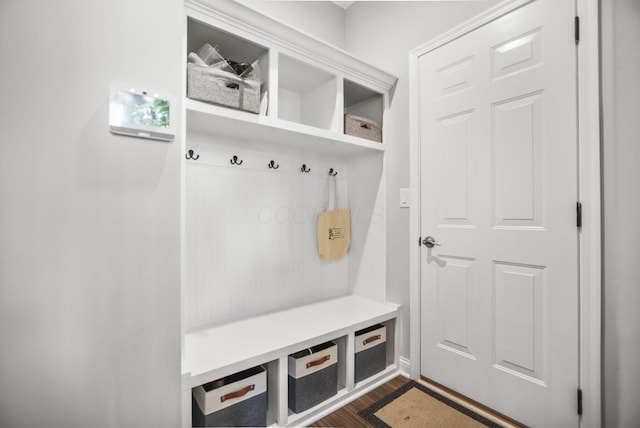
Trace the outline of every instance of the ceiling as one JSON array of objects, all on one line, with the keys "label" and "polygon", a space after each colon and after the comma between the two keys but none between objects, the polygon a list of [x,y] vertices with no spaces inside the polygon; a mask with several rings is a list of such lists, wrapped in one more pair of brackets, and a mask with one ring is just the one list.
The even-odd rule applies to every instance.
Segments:
[{"label": "ceiling", "polygon": [[341,7],[346,10],[349,7],[355,2],[353,1],[333,1],[333,3]]}]

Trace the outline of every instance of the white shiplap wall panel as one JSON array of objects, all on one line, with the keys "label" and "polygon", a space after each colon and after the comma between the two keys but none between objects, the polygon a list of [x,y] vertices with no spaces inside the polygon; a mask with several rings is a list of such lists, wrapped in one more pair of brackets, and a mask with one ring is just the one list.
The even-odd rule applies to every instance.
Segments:
[{"label": "white shiplap wall panel", "polygon": [[[347,278],[348,257],[338,262],[324,262],[317,256],[316,229],[316,215],[321,211],[328,182],[324,167],[318,167],[309,174],[302,174],[293,159],[281,159],[277,170],[268,169],[266,165],[270,158],[265,154],[246,152],[239,155],[243,162],[241,166],[230,165],[228,157],[201,149],[202,158],[186,165],[186,267],[187,287],[186,329],[190,330],[210,325],[214,325],[342,295],[348,293]],[[346,199],[346,175],[343,169],[338,184],[342,201]]]}]

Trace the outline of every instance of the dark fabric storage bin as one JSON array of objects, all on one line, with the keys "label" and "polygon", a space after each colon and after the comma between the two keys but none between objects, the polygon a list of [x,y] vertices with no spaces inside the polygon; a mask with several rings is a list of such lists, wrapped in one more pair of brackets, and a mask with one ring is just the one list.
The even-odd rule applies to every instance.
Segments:
[{"label": "dark fabric storage bin", "polygon": [[267,392],[264,392],[232,406],[210,414],[205,416],[194,398],[192,398],[192,427],[266,427]]},{"label": "dark fabric storage bin", "polygon": [[197,427],[253,427],[266,426],[267,403],[266,372],[263,367],[258,366],[209,383],[193,389],[192,406],[192,426]]},{"label": "dark fabric storage bin", "polygon": [[355,332],[355,381],[356,383],[366,379],[371,376],[382,371],[386,368],[386,327],[380,323],[362,330]]},{"label": "dark fabric storage bin", "polygon": [[331,341],[326,343],[289,355],[288,398],[288,406],[294,413],[300,413],[328,399],[337,393],[337,378],[338,374],[337,355],[337,345]]}]

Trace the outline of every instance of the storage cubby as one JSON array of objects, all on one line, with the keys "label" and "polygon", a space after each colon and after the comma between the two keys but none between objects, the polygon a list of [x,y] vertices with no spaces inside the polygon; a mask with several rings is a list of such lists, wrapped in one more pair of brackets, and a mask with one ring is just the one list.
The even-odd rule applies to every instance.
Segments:
[{"label": "storage cubby", "polygon": [[338,80],[335,75],[281,53],[278,57],[278,118],[285,120],[318,128],[335,131],[338,129],[339,123],[336,106]]},{"label": "storage cubby", "polygon": [[323,402],[334,398],[338,391],[338,367],[340,362],[338,358],[338,344],[334,341],[330,341],[309,347],[293,353],[288,356],[288,400],[289,416],[307,411]]},{"label": "storage cubby", "polygon": [[259,365],[238,372],[232,373],[192,389],[192,417],[194,426],[203,427],[218,426],[222,427],[231,426],[267,426],[267,409],[268,397],[267,372],[265,366]]},{"label": "storage cubby", "polygon": [[259,76],[261,84],[260,91],[261,95],[268,93],[269,85],[269,80],[268,76],[269,68],[269,49],[259,44],[258,44],[224,31],[193,18],[187,18],[187,53],[196,52],[206,43],[218,48],[218,52],[227,60],[252,64],[256,61],[259,63],[256,72]]},{"label": "storage cubby", "polygon": [[[184,143],[182,230],[182,330],[183,428],[191,426],[191,389],[228,375],[260,365],[267,369],[267,426],[305,426],[331,407],[340,405],[396,375],[399,367],[396,342],[398,307],[387,300],[386,279],[385,145],[343,134],[344,112],[351,112],[381,123],[395,77],[233,1],[220,2],[185,0],[185,57],[207,43],[217,46],[226,59],[249,62],[259,59],[262,76],[262,91],[270,97],[266,114],[260,115],[188,98],[185,91],[182,139]],[[331,340],[337,345],[337,394],[297,414],[288,410],[288,355]],[[326,209],[331,169],[335,174],[341,207],[351,210],[351,245],[345,258],[329,262],[318,257],[316,229],[317,215]],[[386,369],[356,384],[354,380],[355,332],[375,323],[384,323],[388,330]]]},{"label": "storage cubby", "polygon": [[[345,128],[342,130],[347,134],[346,116],[351,115],[365,119],[361,126],[367,127],[371,125],[365,122],[370,121],[382,126],[383,122],[384,104],[384,96],[380,93],[353,82],[345,78],[344,83],[344,100]],[[360,138],[367,138],[366,135]]]},{"label": "storage cubby", "polygon": [[352,114],[364,117],[379,123],[383,123],[384,102],[384,98],[383,94],[370,89],[346,79],[344,81],[344,114]]},{"label": "storage cubby", "polygon": [[[395,338],[396,326],[396,319],[394,318],[367,327],[372,329],[376,326],[384,326],[385,335],[384,339],[385,343],[382,355],[374,351],[374,358],[380,358],[381,370],[367,377],[358,380],[356,373],[355,386],[364,385],[373,381],[378,377],[384,374],[384,371],[396,364],[395,358],[396,336]],[[355,338],[356,342],[355,349],[356,354],[363,352],[359,348],[363,347],[358,345],[358,341],[369,339],[370,341],[370,335],[365,334],[360,336],[356,335]],[[370,344],[375,345],[375,341]],[[356,357],[356,365],[357,363],[358,357]],[[374,362],[377,366],[378,361]],[[365,345],[362,341],[359,343]]]}]

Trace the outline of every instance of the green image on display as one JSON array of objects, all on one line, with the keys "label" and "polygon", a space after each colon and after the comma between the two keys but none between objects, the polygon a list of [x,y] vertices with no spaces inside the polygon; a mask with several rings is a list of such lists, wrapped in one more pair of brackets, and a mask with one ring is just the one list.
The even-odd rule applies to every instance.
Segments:
[{"label": "green image on display", "polygon": [[[152,103],[144,102],[136,105],[131,114],[131,120],[133,123],[147,126],[163,127],[164,128],[169,127],[169,102],[165,100],[155,99]],[[140,96],[139,96],[141,98],[145,98]]]}]

